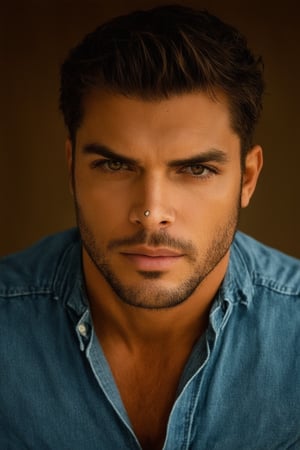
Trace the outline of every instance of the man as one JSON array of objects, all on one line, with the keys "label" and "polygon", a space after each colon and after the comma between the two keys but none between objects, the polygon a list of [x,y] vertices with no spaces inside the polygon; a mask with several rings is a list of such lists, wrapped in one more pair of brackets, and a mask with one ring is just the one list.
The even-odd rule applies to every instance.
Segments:
[{"label": "man", "polygon": [[167,6],[114,19],[87,36],[69,55],[62,67],[60,104],[68,131],[66,150],[78,228],[45,239],[22,253],[4,258],[0,264],[1,350],[0,449],[155,449],[259,450],[300,448],[300,365],[299,350],[300,266],[298,261],[269,248],[236,231],[240,209],[247,206],[253,194],[262,165],[262,149],[253,143],[253,132],[260,113],[263,88],[261,60],[254,57],[240,33],[209,14],[178,6]]}]

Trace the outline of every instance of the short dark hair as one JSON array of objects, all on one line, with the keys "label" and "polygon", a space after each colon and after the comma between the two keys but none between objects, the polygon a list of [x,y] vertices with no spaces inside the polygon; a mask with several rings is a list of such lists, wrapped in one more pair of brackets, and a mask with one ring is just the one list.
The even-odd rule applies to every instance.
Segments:
[{"label": "short dark hair", "polygon": [[138,11],[112,19],[85,37],[81,43],[71,50],[61,69],[60,107],[71,139],[74,145],[77,130],[81,123],[83,115],[83,99],[93,88],[101,88],[130,97],[138,97],[145,100],[155,100],[166,99],[173,95],[202,91],[216,98],[219,90],[227,96],[231,117],[231,126],[240,138],[243,157],[252,145],[254,130],[262,108],[262,96],[264,88],[262,58],[254,56],[248,47],[245,37],[237,30],[206,11],[199,11],[179,5],[159,6],[146,11]]}]

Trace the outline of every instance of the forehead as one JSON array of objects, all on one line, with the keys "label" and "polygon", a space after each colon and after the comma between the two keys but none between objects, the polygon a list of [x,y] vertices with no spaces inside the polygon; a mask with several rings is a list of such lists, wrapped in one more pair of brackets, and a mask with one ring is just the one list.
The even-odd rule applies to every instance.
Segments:
[{"label": "forehead", "polygon": [[127,97],[98,90],[94,90],[85,98],[83,106],[83,119],[77,134],[78,145],[85,145],[91,143],[100,143],[119,150],[133,152],[146,148],[161,151],[166,149],[182,153],[183,149],[197,147],[220,147],[230,145],[230,141],[239,140],[231,125],[229,108],[226,98],[221,94],[214,99],[202,92],[191,93],[173,96],[168,99],[151,101],[133,97]]}]

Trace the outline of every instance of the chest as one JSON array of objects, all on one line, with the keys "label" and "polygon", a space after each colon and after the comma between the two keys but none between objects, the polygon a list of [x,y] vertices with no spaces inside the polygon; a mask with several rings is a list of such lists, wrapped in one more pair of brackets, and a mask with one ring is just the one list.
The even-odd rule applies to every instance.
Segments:
[{"label": "chest", "polygon": [[169,416],[176,397],[176,393],[180,377],[180,369],[169,365],[158,364],[150,361],[146,364],[132,365],[112,368],[113,374],[124,405],[136,436],[143,450],[158,450],[162,449],[164,443]]}]

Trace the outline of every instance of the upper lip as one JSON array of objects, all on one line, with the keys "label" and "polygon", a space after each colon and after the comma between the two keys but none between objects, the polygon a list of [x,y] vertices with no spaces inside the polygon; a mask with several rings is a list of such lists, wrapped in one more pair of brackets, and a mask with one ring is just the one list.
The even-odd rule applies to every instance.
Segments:
[{"label": "upper lip", "polygon": [[182,256],[182,253],[181,253],[177,251],[166,248],[161,248],[142,246],[137,246],[121,252],[125,254],[136,255],[140,255],[152,257],[175,257]]}]

